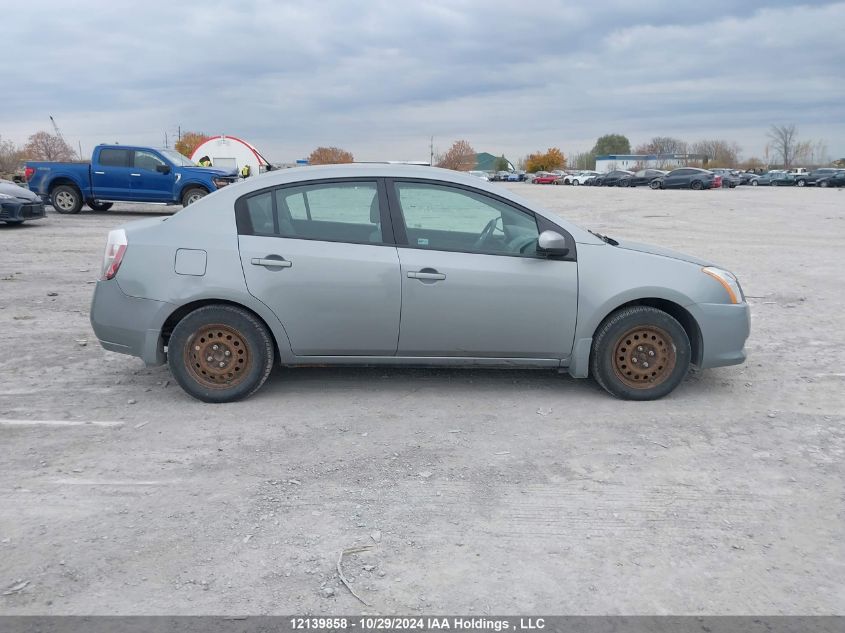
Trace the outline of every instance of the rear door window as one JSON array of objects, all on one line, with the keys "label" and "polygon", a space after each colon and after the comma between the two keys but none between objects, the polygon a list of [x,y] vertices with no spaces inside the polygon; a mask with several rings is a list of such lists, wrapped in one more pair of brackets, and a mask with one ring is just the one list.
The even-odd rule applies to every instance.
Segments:
[{"label": "rear door window", "polygon": [[105,148],[100,150],[99,159],[99,164],[104,166],[121,167],[128,167],[129,163],[130,151],[125,149]]}]

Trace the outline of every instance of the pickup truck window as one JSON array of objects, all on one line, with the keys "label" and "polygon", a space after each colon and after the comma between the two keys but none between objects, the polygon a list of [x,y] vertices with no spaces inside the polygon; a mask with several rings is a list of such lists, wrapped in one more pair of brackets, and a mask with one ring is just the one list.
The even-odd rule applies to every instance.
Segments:
[{"label": "pickup truck window", "polygon": [[125,167],[129,167],[129,158],[130,154],[129,150],[109,148],[105,148],[100,151],[99,158],[99,164],[104,166]]},{"label": "pickup truck window", "polygon": [[165,163],[161,158],[149,151],[135,150],[134,153],[134,167],[138,169],[142,169],[151,171],[155,171],[157,167],[165,165]]},{"label": "pickup truck window", "polygon": [[179,166],[196,166],[196,164],[188,158],[178,152],[174,150],[169,149],[161,150],[163,155],[169,159],[174,165]]}]

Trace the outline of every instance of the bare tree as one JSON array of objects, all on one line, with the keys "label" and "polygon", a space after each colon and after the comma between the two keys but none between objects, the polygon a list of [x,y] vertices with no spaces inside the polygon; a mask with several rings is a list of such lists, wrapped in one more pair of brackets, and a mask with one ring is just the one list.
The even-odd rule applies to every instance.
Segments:
[{"label": "bare tree", "polygon": [[450,149],[437,161],[437,167],[461,171],[468,171],[473,169],[477,162],[475,149],[466,140],[459,140],[454,142]]},{"label": "bare tree", "polygon": [[18,168],[22,160],[22,153],[20,148],[13,142],[9,140],[4,140],[0,136],[0,173],[13,174]]},{"label": "bare tree", "polygon": [[707,156],[708,166],[713,167],[735,167],[738,161],[741,149],[736,143],[723,140],[712,139],[698,141],[692,145],[692,153]]},{"label": "bare tree", "polygon": [[334,147],[317,147],[310,155],[308,159],[310,165],[316,165],[352,163],[354,159],[353,154],[340,148]]},{"label": "bare tree", "polygon": [[790,168],[796,159],[796,148],[798,150],[797,129],[795,124],[785,124],[783,125],[772,125],[767,135],[771,142],[771,149],[775,156],[779,156],[782,162],[783,168]]},{"label": "bare tree", "polygon": [[24,157],[31,160],[52,161],[72,161],[78,158],[76,153],[60,136],[49,133],[45,131],[39,131],[29,137],[28,141],[23,150]]},{"label": "bare tree", "polygon": [[647,143],[642,144],[636,148],[635,153],[638,154],[683,154],[688,152],[688,145],[685,141],[672,137],[654,137]]}]

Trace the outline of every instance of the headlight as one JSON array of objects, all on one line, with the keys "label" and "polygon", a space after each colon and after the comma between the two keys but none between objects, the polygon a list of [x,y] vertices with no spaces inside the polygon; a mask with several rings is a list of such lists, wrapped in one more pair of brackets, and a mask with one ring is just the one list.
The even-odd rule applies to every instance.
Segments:
[{"label": "headlight", "polygon": [[730,303],[737,304],[744,302],[744,295],[737,279],[731,272],[715,267],[704,267],[701,271],[717,280],[727,292],[730,299]]},{"label": "headlight", "polygon": [[219,188],[221,188],[230,184],[230,180],[223,178],[213,178],[213,181],[215,185]]}]

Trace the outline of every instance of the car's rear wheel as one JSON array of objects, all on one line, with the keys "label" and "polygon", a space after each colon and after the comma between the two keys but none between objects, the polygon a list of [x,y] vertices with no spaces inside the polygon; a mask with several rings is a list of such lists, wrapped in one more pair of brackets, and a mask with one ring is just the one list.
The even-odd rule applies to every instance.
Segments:
[{"label": "car's rear wheel", "polygon": [[756,187],[757,186],[759,185],[758,180],[755,179],[750,182],[751,185]]},{"label": "car's rear wheel", "polygon": [[68,185],[59,185],[53,189],[50,195],[52,205],[58,213],[67,214],[76,214],[81,210],[82,204],[82,198],[79,192],[75,187]]},{"label": "car's rear wheel", "polygon": [[826,188],[830,185],[829,184],[826,180],[822,180],[819,184],[820,187]]},{"label": "car's rear wheel", "polygon": [[196,202],[207,195],[208,193],[205,189],[194,187],[184,192],[182,199],[182,205],[186,207],[191,204]]},{"label": "car's rear wheel", "polygon": [[264,384],[273,367],[274,351],[272,340],[267,328],[251,313],[238,307],[226,305],[209,305],[191,312],[175,326],[168,343],[168,364],[175,379],[188,394],[202,401],[219,403],[236,401],[250,396]]},{"label": "car's rear wheel", "polygon": [[92,210],[97,211],[106,211],[110,209],[114,204],[110,202],[100,202],[93,200],[88,200],[86,203]]},{"label": "car's rear wheel", "polygon": [[574,186],[578,186],[581,184],[577,179],[573,179],[571,182],[572,185]]},{"label": "car's rear wheel", "polygon": [[800,179],[796,182],[796,186],[802,187],[806,185],[806,181],[804,179]]},{"label": "car's rear wheel", "polygon": [[676,319],[662,310],[646,306],[635,306],[622,309],[610,315],[598,329],[594,338],[590,365],[591,373],[599,385],[615,397],[632,400],[653,400],[665,396],[677,387],[685,376],[689,368],[691,352],[690,342],[684,329]]},{"label": "car's rear wheel", "polygon": [[649,183],[649,187],[654,190],[657,190],[661,188],[661,184],[659,180],[654,180],[650,182]]}]

